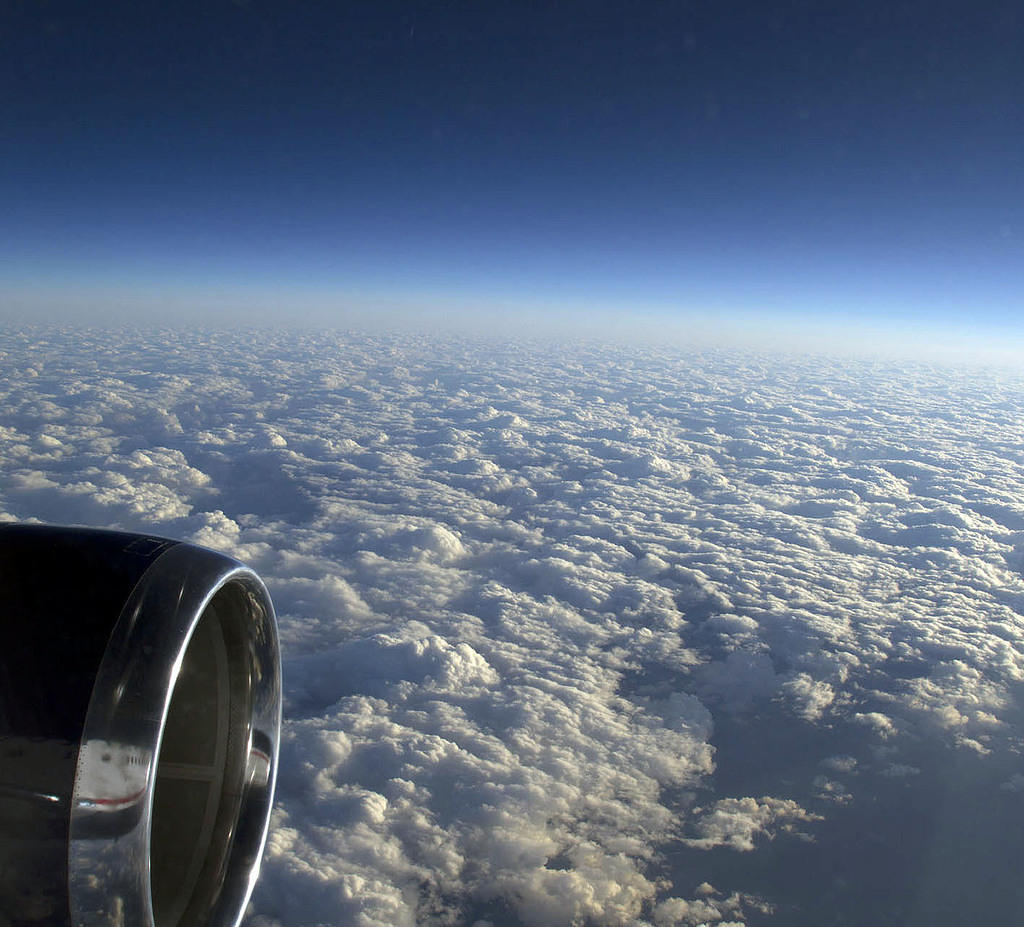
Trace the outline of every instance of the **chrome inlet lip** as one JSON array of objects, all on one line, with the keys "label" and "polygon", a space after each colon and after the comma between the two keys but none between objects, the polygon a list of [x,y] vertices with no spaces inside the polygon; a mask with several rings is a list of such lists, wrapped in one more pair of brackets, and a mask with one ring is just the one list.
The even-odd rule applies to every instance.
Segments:
[{"label": "chrome inlet lip", "polygon": [[235,609],[230,630],[237,642],[232,678],[243,679],[244,717],[233,717],[231,738],[244,738],[244,761],[230,799],[233,810],[221,842],[227,847],[205,896],[197,900],[204,926],[238,927],[256,880],[267,835],[277,772],[281,717],[281,678],[275,615],[266,587],[253,571],[221,553],[179,543],[158,556],[133,589],[113,629],[95,681],[80,742],[70,814],[68,873],[70,914],[75,927],[155,927],[152,884],[152,823],[161,749],[175,688],[189,645],[212,601],[227,596]]}]

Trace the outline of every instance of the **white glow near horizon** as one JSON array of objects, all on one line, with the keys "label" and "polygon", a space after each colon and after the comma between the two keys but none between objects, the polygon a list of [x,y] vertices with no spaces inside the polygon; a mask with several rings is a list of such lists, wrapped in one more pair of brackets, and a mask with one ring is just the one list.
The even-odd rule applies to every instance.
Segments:
[{"label": "white glow near horizon", "polygon": [[851,309],[844,314],[734,308],[696,309],[614,305],[573,301],[525,303],[521,300],[390,293],[346,293],[320,287],[242,287],[108,286],[84,287],[78,284],[43,286],[7,286],[0,294],[0,324],[15,325],[26,323],[190,328],[200,325],[322,330],[417,331],[421,333],[559,340],[592,339],[634,344],[674,344],[682,349],[733,348],[841,356],[974,363],[1016,366],[1024,355],[1024,329],[980,314],[974,323],[951,318]]}]

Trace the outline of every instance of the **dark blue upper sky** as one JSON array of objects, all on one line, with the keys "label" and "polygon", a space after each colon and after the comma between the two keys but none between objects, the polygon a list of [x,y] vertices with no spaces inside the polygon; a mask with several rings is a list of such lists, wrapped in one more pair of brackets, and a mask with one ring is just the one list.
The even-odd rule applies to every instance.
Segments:
[{"label": "dark blue upper sky", "polygon": [[1024,269],[1024,9],[1017,2],[651,2],[284,3],[250,2],[91,4],[35,1],[5,4],[0,15],[0,265],[11,297],[24,309],[57,293],[273,293],[298,311],[304,299],[398,298],[633,310],[955,318],[1015,326]]}]

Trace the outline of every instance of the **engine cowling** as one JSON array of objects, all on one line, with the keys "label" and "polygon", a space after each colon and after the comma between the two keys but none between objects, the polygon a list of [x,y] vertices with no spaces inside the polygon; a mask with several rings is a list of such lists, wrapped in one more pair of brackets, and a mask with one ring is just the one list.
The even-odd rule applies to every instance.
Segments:
[{"label": "engine cowling", "polygon": [[235,927],[240,921],[257,876],[267,833],[277,771],[281,716],[281,672],[275,613],[265,586],[252,570],[227,556],[193,545],[143,535],[45,526],[0,525],[0,572],[5,650],[0,666],[0,924],[124,927]]}]

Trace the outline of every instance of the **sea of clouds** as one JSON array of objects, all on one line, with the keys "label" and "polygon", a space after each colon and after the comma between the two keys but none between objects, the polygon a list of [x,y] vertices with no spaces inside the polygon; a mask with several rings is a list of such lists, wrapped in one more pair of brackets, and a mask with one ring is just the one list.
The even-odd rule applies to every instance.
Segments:
[{"label": "sea of clouds", "polygon": [[225,551],[252,565],[267,582],[281,620],[286,700],[278,801],[249,927],[329,925],[908,925],[1018,923],[1024,916],[1024,579],[1024,379],[993,370],[619,345],[502,343],[445,336],[5,328],[0,334],[0,518],[116,527],[178,537]]}]

